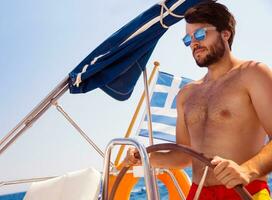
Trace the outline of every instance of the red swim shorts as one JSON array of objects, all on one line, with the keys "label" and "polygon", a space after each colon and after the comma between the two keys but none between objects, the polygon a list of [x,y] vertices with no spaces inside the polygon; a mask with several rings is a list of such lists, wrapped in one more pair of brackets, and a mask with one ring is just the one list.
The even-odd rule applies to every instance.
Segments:
[{"label": "red swim shorts", "polygon": [[[225,186],[221,185],[217,185],[215,186],[211,186],[203,187],[200,194],[199,199],[200,200],[241,200],[240,196],[236,193],[234,189],[227,189]],[[249,191],[249,193],[255,196],[253,196],[254,200],[270,200],[269,194],[270,192],[267,183],[264,181],[256,180],[244,187]],[[187,200],[193,200],[195,193],[197,190],[198,185],[193,183],[190,189],[189,193],[187,197]]]}]

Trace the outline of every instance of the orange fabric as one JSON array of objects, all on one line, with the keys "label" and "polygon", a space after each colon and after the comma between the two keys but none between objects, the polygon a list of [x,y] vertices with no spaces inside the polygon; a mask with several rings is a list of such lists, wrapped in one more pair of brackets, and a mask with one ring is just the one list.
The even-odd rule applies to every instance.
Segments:
[{"label": "orange fabric", "polygon": [[[227,189],[225,186],[221,185],[217,185],[215,186],[211,186],[203,187],[201,192],[200,195],[199,200],[241,200],[240,196],[236,193],[234,189]],[[264,181],[256,180],[244,187],[249,191],[249,192],[252,196],[253,195],[263,189],[267,189],[269,192],[269,189],[267,183]],[[198,186],[197,184],[193,183],[190,190],[188,197],[187,195],[187,200],[193,200],[194,196]]]},{"label": "orange fabric", "polygon": [[[181,198],[176,187],[168,173],[164,173],[159,175],[158,176],[158,180],[159,180],[164,183],[164,184],[167,189],[169,195],[168,199],[170,200],[174,200],[181,199]],[[171,169],[170,171],[172,172],[176,179],[184,195],[187,196],[189,192],[190,188],[190,183],[188,180],[187,176],[184,171],[177,169]]]}]

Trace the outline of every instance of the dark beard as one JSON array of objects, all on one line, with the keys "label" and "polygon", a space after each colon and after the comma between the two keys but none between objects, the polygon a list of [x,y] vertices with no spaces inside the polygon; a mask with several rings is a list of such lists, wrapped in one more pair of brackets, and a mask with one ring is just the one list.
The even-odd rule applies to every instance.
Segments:
[{"label": "dark beard", "polygon": [[219,37],[219,38],[214,45],[212,45],[210,49],[210,53],[207,55],[206,56],[203,60],[199,61],[196,58],[195,60],[198,66],[201,67],[206,67],[215,63],[219,61],[223,56],[225,52],[225,47],[222,38]]}]

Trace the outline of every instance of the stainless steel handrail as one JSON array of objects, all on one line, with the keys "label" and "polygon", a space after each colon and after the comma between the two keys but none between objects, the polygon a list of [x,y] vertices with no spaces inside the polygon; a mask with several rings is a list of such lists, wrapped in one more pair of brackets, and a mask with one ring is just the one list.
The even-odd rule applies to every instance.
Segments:
[{"label": "stainless steel handrail", "polygon": [[172,180],[178,192],[180,197],[182,200],[186,200],[186,197],[179,185],[179,184],[173,173],[168,169],[162,169],[162,171],[168,174]]},{"label": "stainless steel handrail", "polygon": [[[100,149],[82,130],[67,114],[68,113],[63,114],[64,110],[57,104],[57,100],[67,91],[69,87],[68,85],[69,77],[67,76],[42,100],[41,100],[39,104],[32,109],[18,124],[0,140],[0,155],[6,151],[17,139],[37,121],[52,105],[55,105],[58,111],[60,111],[64,116],[79,132],[84,139],[104,158],[104,153]],[[17,180],[5,181],[0,182],[0,187],[7,185],[24,183],[36,181],[46,180],[53,177],[42,177],[40,178],[33,178]],[[114,164],[110,163],[113,168],[114,170]]]},{"label": "stainless steel handrail", "polygon": [[103,200],[107,200],[108,198],[108,191],[109,173],[110,159],[112,148],[117,145],[131,145],[135,147],[136,147],[139,152],[144,169],[144,175],[147,194],[148,199],[151,200],[159,200],[158,193],[154,184],[154,176],[149,162],[149,158],[145,148],[144,146],[134,139],[128,138],[117,138],[110,141],[106,148],[104,163],[102,181],[102,187],[103,185],[102,192],[102,198]]},{"label": "stainless steel handrail", "polygon": [[[57,101],[68,89],[68,82],[69,78],[67,77],[57,85],[39,104],[25,117],[6,135],[0,140],[0,155],[11,145],[14,143],[17,138],[21,135],[29,128],[30,128],[33,123],[53,105],[55,105],[57,110],[62,114],[81,135],[98,153],[100,155],[104,158],[104,154],[102,150],[98,147],[76,123],[64,110],[61,106],[59,106]],[[111,163],[111,166],[114,167],[114,163]]]},{"label": "stainless steel handrail", "polygon": [[154,144],[153,137],[152,123],[151,108],[150,103],[149,92],[147,80],[147,75],[146,68],[143,72],[144,86],[145,95],[146,103],[147,114],[148,124],[149,141],[149,145],[153,145]]},{"label": "stainless steel handrail", "polygon": [[[153,145],[154,143],[153,135],[152,122],[151,108],[150,104],[149,89],[148,83],[147,80],[147,69],[143,70],[144,88],[146,103],[147,116],[148,120],[148,125],[149,141],[149,145]],[[156,188],[156,190],[158,193],[158,188],[156,174],[155,176],[155,171],[152,167],[152,173],[154,177],[154,183],[153,183]],[[159,193],[158,194],[157,192],[157,196],[159,196]]]},{"label": "stainless steel handrail", "polygon": [[53,103],[65,93],[68,89],[68,75],[64,80],[59,83],[41,102],[22,120],[0,141],[0,155],[11,145],[15,142],[17,138],[23,134],[35,121],[41,117],[43,113],[47,111]]},{"label": "stainless steel handrail", "polygon": [[42,177],[38,178],[22,179],[18,180],[6,181],[1,181],[0,183],[0,187],[7,185],[13,185],[20,184],[29,183],[42,181],[58,177],[56,176],[51,176],[49,177]]},{"label": "stainless steel handrail", "polygon": [[[79,126],[70,116],[62,107],[62,106],[59,105],[57,101],[54,104],[56,108],[65,118],[78,132],[83,138],[83,139],[89,143],[100,156],[104,159],[104,153],[95,143]],[[111,167],[115,168],[113,167],[115,167],[113,163],[111,162],[110,161]]]}]

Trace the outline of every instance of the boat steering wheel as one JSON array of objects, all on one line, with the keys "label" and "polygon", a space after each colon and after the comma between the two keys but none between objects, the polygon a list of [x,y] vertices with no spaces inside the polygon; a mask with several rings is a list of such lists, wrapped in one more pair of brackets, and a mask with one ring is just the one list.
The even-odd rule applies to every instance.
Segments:
[{"label": "boat steering wheel", "polygon": [[[146,148],[147,152],[148,153],[171,150],[180,152],[185,153],[197,159],[202,162],[210,168],[214,170],[215,166],[211,164],[211,159],[204,156],[203,154],[196,151],[187,146],[179,144],[167,143],[163,143],[161,144],[152,145]],[[114,183],[108,200],[113,200],[117,189],[119,184],[126,173],[128,171],[129,167],[123,167],[120,171]],[[244,185],[238,185],[234,187],[234,190],[238,193],[242,200],[253,200],[253,198],[250,194],[243,186]],[[136,152],[135,157],[140,157],[138,152],[137,154]]]}]

